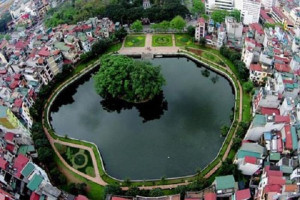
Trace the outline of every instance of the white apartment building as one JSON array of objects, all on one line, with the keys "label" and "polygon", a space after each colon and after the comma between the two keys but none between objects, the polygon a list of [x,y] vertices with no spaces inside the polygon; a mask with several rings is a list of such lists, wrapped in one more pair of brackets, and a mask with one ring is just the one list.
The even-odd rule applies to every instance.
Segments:
[{"label": "white apartment building", "polygon": [[269,9],[273,7],[274,5],[275,7],[276,0],[261,0],[262,5],[266,8],[264,9]]},{"label": "white apartment building", "polygon": [[243,20],[243,24],[248,25],[254,23],[258,23],[259,21],[260,12],[261,6],[261,2],[258,0],[235,0],[235,9],[237,9],[241,11],[241,13]]},{"label": "white apartment building", "polygon": [[200,41],[200,37],[201,38],[205,36],[205,22],[204,18],[199,18],[197,22],[197,24],[195,30],[195,39],[196,41]]},{"label": "white apartment building", "polygon": [[299,26],[300,24],[300,7],[295,7],[297,8],[293,8],[290,13],[290,16],[296,26]]},{"label": "white apartment building", "polygon": [[235,38],[242,38],[243,26],[243,24],[236,21],[236,19],[232,17],[226,17],[225,20],[227,34]]},{"label": "white apartment building", "polygon": [[205,3],[206,12],[209,13],[213,10],[215,9],[224,10],[230,11],[233,10],[234,6],[234,0],[206,0]]}]

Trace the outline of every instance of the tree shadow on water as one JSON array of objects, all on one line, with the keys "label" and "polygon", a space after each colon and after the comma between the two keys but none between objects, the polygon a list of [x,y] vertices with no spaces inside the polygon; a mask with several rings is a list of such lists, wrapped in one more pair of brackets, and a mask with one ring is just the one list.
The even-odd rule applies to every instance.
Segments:
[{"label": "tree shadow on water", "polygon": [[168,110],[168,103],[165,98],[163,94],[163,92],[161,92],[161,93],[157,95],[151,100],[147,102],[143,103],[130,103],[120,99],[110,97],[108,98],[103,99],[100,103],[104,110],[108,112],[114,112],[121,113],[122,110],[127,110],[135,108],[138,110],[139,114],[140,117],[143,118],[143,123],[145,123],[152,120],[159,119],[160,119],[163,114]]}]

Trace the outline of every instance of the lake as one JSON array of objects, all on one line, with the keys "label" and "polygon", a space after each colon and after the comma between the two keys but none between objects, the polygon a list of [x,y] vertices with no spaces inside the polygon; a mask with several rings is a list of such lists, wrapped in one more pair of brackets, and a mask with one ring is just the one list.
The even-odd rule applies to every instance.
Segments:
[{"label": "lake", "polygon": [[150,102],[143,104],[134,105],[115,100],[104,99],[95,92],[93,80],[90,73],[64,90],[56,99],[51,109],[51,124],[58,135],[89,141],[97,145],[103,157],[107,173],[116,178],[122,179],[129,178],[133,180],[158,179],[162,177],[177,177],[195,174],[197,169],[202,169],[216,157],[224,139],[220,134],[220,126],[225,125],[230,126],[230,116],[233,112],[234,102],[233,88],[228,80],[222,76],[184,57],[174,58],[157,58],[150,61],[154,64],[161,66],[162,73],[166,80],[166,84],[163,88],[163,92]]}]

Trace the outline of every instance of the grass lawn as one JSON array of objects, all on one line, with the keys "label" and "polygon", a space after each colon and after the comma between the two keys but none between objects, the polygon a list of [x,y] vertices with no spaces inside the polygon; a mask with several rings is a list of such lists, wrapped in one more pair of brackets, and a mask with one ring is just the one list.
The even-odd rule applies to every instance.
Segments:
[{"label": "grass lawn", "polygon": [[[56,155],[55,154],[54,160],[58,166],[59,168],[63,169],[68,172],[68,174],[78,181],[79,182],[86,183],[87,185],[88,190],[87,195],[89,199],[98,200],[103,200],[104,198],[104,187],[86,179],[75,173],[64,166],[64,165]],[[66,188],[62,188],[62,189],[66,189],[67,187]]]},{"label": "grass lawn", "polygon": [[155,47],[162,47],[173,46],[172,35],[166,34],[160,34],[158,35],[153,35],[152,38],[152,46]]},{"label": "grass lawn", "polygon": [[193,39],[190,35],[186,34],[175,34],[175,42],[176,46],[181,47],[185,46],[189,46],[189,45],[193,44]]},{"label": "grass lawn", "polygon": [[130,35],[126,37],[125,43],[125,47],[144,47],[145,45],[145,35]]},{"label": "grass lawn", "polygon": [[90,153],[86,150],[76,148],[67,146],[61,144],[55,143],[55,146],[61,155],[68,164],[73,168],[78,170],[79,171],[92,177],[95,177],[95,172],[92,160]]}]

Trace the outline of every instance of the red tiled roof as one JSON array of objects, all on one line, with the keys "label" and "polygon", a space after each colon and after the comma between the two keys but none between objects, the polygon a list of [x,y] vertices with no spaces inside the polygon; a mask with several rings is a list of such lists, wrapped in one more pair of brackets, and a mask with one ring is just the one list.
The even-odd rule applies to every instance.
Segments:
[{"label": "red tiled roof", "polygon": [[48,47],[43,47],[38,53],[38,55],[46,57],[50,56],[50,51],[46,48]]},{"label": "red tiled roof", "polygon": [[198,18],[197,23],[201,23],[201,24],[205,23],[205,19],[201,17],[202,18]]},{"label": "red tiled roof", "polygon": [[277,149],[279,153],[280,151],[280,154],[283,150],[283,143],[281,138],[278,138],[277,141]]},{"label": "red tiled roof", "polygon": [[291,68],[289,66],[285,64],[275,63],[275,69],[279,72],[290,72],[291,70]]},{"label": "red tiled roof", "polygon": [[23,100],[20,98],[18,99],[16,99],[14,103],[14,107],[15,106],[19,108],[22,107]]},{"label": "red tiled roof", "polygon": [[295,184],[291,184],[293,185],[284,185],[284,191],[287,192],[297,192],[298,190],[298,186]]},{"label": "red tiled roof", "polygon": [[283,172],[278,170],[270,170],[270,166],[266,166],[265,169],[267,176],[273,176],[282,177],[283,176]]},{"label": "red tiled roof", "polygon": [[6,69],[2,69],[1,71],[0,69],[0,74],[6,74],[7,72],[7,70]]},{"label": "red tiled roof", "polygon": [[292,150],[293,149],[292,140],[291,129],[290,125],[285,125],[284,129],[285,128],[286,139],[285,143],[286,149]]},{"label": "red tiled roof", "polygon": [[216,194],[214,193],[206,193],[204,196],[204,200],[216,200],[217,198]]},{"label": "red tiled roof", "polygon": [[16,173],[16,177],[20,178],[19,177],[21,176],[21,172],[25,166],[29,161],[29,159],[25,156],[23,154],[19,154],[17,158],[15,159],[14,164],[14,168],[18,169],[17,170]]},{"label": "red tiled roof", "polygon": [[18,49],[24,49],[26,47],[26,43],[20,40],[15,44],[15,48]]},{"label": "red tiled roof", "polygon": [[6,198],[3,199],[5,200],[13,200],[14,199],[13,196],[2,189],[0,189],[0,194],[6,197]]},{"label": "red tiled roof", "polygon": [[288,84],[293,84],[295,82],[292,80],[284,79],[283,82],[285,84],[290,83]]},{"label": "red tiled roof", "polygon": [[15,135],[13,134],[15,133],[7,132],[4,137],[5,141],[11,141],[12,142],[14,138]]},{"label": "red tiled roof", "polygon": [[53,51],[53,55],[58,55],[60,52],[60,50],[56,49],[58,50]]},{"label": "red tiled roof", "polygon": [[286,182],[285,178],[284,180],[283,177],[273,176],[269,176],[268,179],[268,184],[273,185],[284,185]]},{"label": "red tiled roof", "polygon": [[[113,196],[111,200],[128,200],[129,198],[125,198],[121,197]],[[131,199],[132,198],[130,198],[130,199]],[[77,199],[76,198],[76,200],[77,200]]]},{"label": "red tiled roof", "polygon": [[34,58],[36,54],[37,50],[35,47],[31,52],[29,56],[29,58]]},{"label": "red tiled roof", "polygon": [[250,70],[255,71],[262,71],[262,68],[260,64],[251,64],[250,66]]},{"label": "red tiled roof", "polygon": [[7,166],[8,166],[8,162],[1,157],[0,158],[0,168],[4,170],[6,170]]},{"label": "red tiled roof", "polygon": [[261,114],[266,115],[273,115],[275,112],[276,115],[280,115],[280,113],[279,109],[275,108],[273,108],[261,107]]},{"label": "red tiled roof", "polygon": [[64,62],[62,63],[67,64],[72,64],[72,61],[66,59],[62,61]]},{"label": "red tiled roof", "polygon": [[275,118],[275,122],[278,123],[289,123],[290,122],[290,118],[291,117],[287,116],[276,115]]},{"label": "red tiled roof", "polygon": [[29,19],[29,15],[30,16],[28,13],[23,15],[20,17],[23,19]]},{"label": "red tiled roof", "polygon": [[39,200],[40,199],[40,195],[36,194],[38,193],[33,192],[30,197],[30,200]]},{"label": "red tiled roof", "polygon": [[34,93],[33,89],[30,89],[28,94],[29,94],[30,97],[32,97]]},{"label": "red tiled roof", "polygon": [[281,186],[279,185],[267,185],[266,187],[265,185],[264,191],[265,189],[265,193],[272,192],[281,193]]},{"label": "red tiled roof", "polygon": [[285,62],[286,64],[290,63],[290,59],[286,57],[274,56],[274,60],[277,60]]},{"label": "red tiled roof", "polygon": [[7,143],[6,146],[6,150],[11,151],[9,152],[13,152],[15,147],[15,145]]},{"label": "red tiled roof", "polygon": [[266,10],[261,9],[260,14],[260,16],[264,19],[269,23],[274,24],[275,22],[270,16],[269,17],[266,11]]},{"label": "red tiled roof", "polygon": [[38,60],[38,64],[43,64],[44,60],[43,58],[39,58]]},{"label": "red tiled roof", "polygon": [[246,163],[255,164],[256,164],[257,159],[254,157],[249,156],[245,156],[244,160]]},{"label": "red tiled roof", "polygon": [[15,79],[15,81],[11,83],[9,87],[12,89],[14,89],[19,85],[19,81],[16,81]]},{"label": "red tiled roof", "polygon": [[250,189],[248,188],[249,189],[240,190],[235,193],[236,199],[237,200],[246,200],[251,198]]},{"label": "red tiled roof", "polygon": [[264,31],[261,25],[257,23],[252,23],[251,25],[250,23],[250,28],[254,30],[259,34],[264,34]]},{"label": "red tiled roof", "polygon": [[21,74],[15,74],[14,77],[15,80],[20,80],[21,76]]}]

